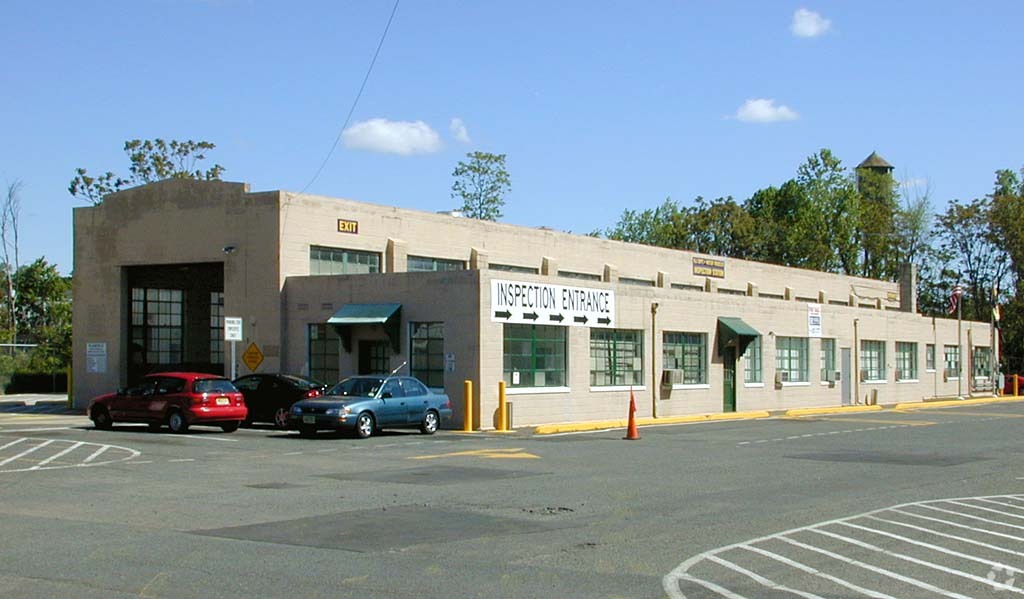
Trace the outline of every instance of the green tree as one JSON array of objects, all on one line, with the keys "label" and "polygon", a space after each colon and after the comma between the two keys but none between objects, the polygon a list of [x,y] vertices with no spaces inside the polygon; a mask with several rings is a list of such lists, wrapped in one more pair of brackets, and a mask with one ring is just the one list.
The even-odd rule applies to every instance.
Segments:
[{"label": "green tree", "polygon": [[996,171],[996,181],[991,197],[991,209],[990,216],[995,239],[1005,248],[1010,260],[1011,274],[1010,281],[997,301],[1001,304],[1003,316],[1001,327],[1003,343],[1003,361],[1008,372],[1024,372],[1024,192],[1023,169],[1020,173],[1007,169]]},{"label": "green tree", "polygon": [[950,202],[945,213],[938,215],[935,233],[939,243],[948,253],[948,274],[957,273],[956,283],[965,283],[962,312],[964,317],[985,322],[989,321],[991,305],[990,290],[995,282],[1001,286],[1010,269],[1008,255],[991,225],[991,201],[987,198],[974,200],[965,204],[956,199]]},{"label": "green tree", "polygon": [[861,219],[861,203],[852,179],[839,160],[829,149],[822,149],[809,157],[798,169],[796,181],[804,191],[807,203],[799,215],[799,234],[806,237],[808,247],[796,257],[805,259],[804,264],[790,264],[828,272],[857,274],[857,224]]},{"label": "green tree", "polygon": [[39,345],[33,352],[33,365],[42,372],[63,370],[69,363],[71,350],[71,304],[70,297],[71,283],[70,278],[62,277],[54,265],[48,264],[44,258],[40,258],[18,269],[14,276],[14,286],[17,291],[17,318],[21,328],[19,341]]},{"label": "green tree", "polygon": [[604,236],[613,240],[679,249],[684,242],[683,236],[686,228],[683,224],[687,217],[686,213],[672,198],[666,198],[662,204],[655,208],[639,211],[628,209],[624,210],[618,222],[612,227],[604,231]]},{"label": "green tree", "polygon": [[467,154],[468,161],[460,161],[453,172],[454,181],[452,185],[451,198],[463,201],[461,208],[466,217],[494,221],[503,216],[501,209],[505,204],[504,196],[511,191],[510,177],[505,165],[506,155],[476,151]]},{"label": "green tree", "polygon": [[745,259],[750,257],[754,254],[756,224],[754,218],[739,204],[732,197],[720,198],[708,202],[699,197],[696,201],[697,205],[685,218],[680,220],[688,225],[686,249],[715,255]]},{"label": "green tree", "polygon": [[85,168],[77,168],[75,176],[70,182],[68,190],[72,196],[88,201],[94,205],[100,204],[106,196],[127,186],[139,185],[171,178],[181,178],[203,180],[219,180],[225,169],[217,163],[205,170],[197,167],[198,163],[206,159],[206,152],[215,148],[213,143],[205,141],[168,141],[158,138],[151,140],[130,140],[125,142],[124,151],[128,155],[130,175],[126,180],[109,171],[96,177],[90,176]]}]

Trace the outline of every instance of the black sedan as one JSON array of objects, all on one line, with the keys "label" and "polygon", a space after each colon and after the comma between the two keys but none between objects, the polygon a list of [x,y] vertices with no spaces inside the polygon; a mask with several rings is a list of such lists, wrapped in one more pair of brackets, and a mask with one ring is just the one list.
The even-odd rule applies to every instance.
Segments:
[{"label": "black sedan", "polygon": [[242,393],[249,410],[248,422],[269,422],[282,429],[287,427],[287,419],[290,408],[295,402],[321,395],[325,387],[322,383],[300,376],[285,374],[254,374],[241,377],[232,382]]}]

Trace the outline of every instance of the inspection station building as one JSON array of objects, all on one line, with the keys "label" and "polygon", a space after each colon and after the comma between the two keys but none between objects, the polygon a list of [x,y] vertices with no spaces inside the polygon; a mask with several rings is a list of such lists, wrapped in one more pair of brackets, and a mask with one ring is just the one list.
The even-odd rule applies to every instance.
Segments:
[{"label": "inspection station building", "polygon": [[82,408],[92,397],[131,383],[149,371],[190,369],[220,373],[291,372],[330,382],[359,373],[386,373],[406,362],[410,373],[452,397],[457,427],[462,425],[464,380],[473,381],[474,428],[490,429],[496,424],[499,380],[505,382],[515,426],[624,418],[632,390],[641,417],[909,401],[967,393],[989,375],[990,324],[924,317],[915,310],[915,271],[908,265],[897,282],[852,277],[525,227],[284,191],[251,192],[246,184],[215,181],[167,180],[113,193],[100,205],[74,209],[73,399]]}]

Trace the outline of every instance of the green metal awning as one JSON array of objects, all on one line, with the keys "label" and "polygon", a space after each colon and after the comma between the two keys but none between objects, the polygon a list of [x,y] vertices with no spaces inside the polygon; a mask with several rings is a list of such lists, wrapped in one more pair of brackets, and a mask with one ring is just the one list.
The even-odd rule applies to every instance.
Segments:
[{"label": "green metal awning", "polygon": [[738,317],[718,317],[718,348],[720,355],[725,348],[732,346],[737,348],[737,357],[743,354],[750,343],[760,335],[758,331]]},{"label": "green metal awning", "polygon": [[401,304],[395,303],[383,303],[379,304],[345,304],[326,322],[334,327],[342,341],[345,351],[351,352],[351,326],[381,324],[391,343],[394,353],[400,353]]}]

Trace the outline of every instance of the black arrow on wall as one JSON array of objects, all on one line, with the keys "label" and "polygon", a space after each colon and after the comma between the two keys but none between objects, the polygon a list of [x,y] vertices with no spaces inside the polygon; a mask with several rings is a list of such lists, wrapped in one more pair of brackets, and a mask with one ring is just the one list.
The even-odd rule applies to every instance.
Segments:
[{"label": "black arrow on wall", "polygon": [[588,322],[588,318],[585,316],[578,316],[573,319],[575,323],[578,323],[585,324]]},{"label": "black arrow on wall", "polygon": [[539,315],[535,312],[530,312],[532,313],[525,313],[523,314],[523,318],[528,320],[532,320],[534,321],[538,319]]},{"label": "black arrow on wall", "polygon": [[493,313],[495,314],[493,315],[498,318],[503,318],[508,319],[512,316],[511,312],[507,311],[501,311]]},{"label": "black arrow on wall", "polygon": [[597,319],[598,324],[606,324],[604,325],[610,324],[611,321],[609,317],[602,317]]},{"label": "black arrow on wall", "polygon": [[561,322],[564,320],[564,316],[560,314],[556,314],[558,315],[551,315],[549,316],[549,320],[553,322]]}]

